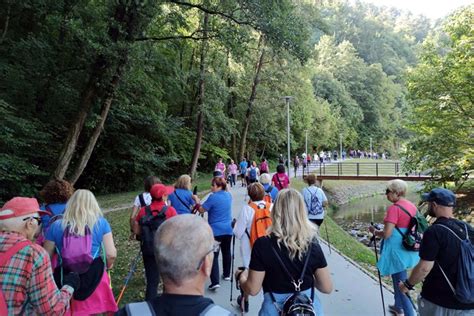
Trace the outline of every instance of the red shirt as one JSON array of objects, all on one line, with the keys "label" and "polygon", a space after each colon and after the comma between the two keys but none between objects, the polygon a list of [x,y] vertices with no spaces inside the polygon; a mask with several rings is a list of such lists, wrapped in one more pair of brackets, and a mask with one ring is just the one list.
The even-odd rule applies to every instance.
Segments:
[{"label": "red shirt", "polygon": [[[288,187],[288,185],[290,182],[288,177],[286,173],[275,173],[272,178],[272,183],[273,181],[274,185],[279,191],[283,189]],[[280,184],[281,182],[281,186]]]},{"label": "red shirt", "polygon": [[[150,206],[152,211],[152,215],[155,215],[159,213],[165,205],[165,201],[159,200],[161,201],[152,201],[152,202]],[[167,219],[177,215],[176,209],[171,206],[168,206],[168,208],[165,213]],[[137,222],[146,214],[145,210],[145,207],[142,207],[138,213],[135,219]]]},{"label": "red shirt", "polygon": [[[383,222],[387,222],[395,224],[398,228],[407,228],[410,222],[410,218],[404,211],[394,204],[387,209],[387,211]],[[417,208],[413,203],[405,199],[402,199],[395,203],[399,204],[413,216],[415,216]]]}]

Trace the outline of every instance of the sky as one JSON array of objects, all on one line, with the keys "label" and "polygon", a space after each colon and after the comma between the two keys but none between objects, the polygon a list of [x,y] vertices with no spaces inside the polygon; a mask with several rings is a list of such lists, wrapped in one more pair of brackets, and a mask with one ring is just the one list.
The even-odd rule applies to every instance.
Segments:
[{"label": "sky", "polygon": [[441,18],[447,15],[456,9],[462,6],[474,3],[474,0],[362,0],[362,1],[371,3],[382,6],[396,7],[397,8],[410,11],[415,14],[422,14],[432,19],[436,19]]}]

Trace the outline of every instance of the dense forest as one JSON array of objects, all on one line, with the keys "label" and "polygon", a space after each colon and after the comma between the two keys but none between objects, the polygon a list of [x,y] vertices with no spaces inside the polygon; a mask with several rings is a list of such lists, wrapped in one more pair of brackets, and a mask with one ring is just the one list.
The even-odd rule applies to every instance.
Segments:
[{"label": "dense forest", "polygon": [[474,167],[473,48],[474,6],[467,7],[437,22],[394,9],[357,2],[353,5],[343,1],[261,1],[257,0],[221,1],[154,1],[126,0],[104,1],[70,0],[5,0],[0,11],[0,201],[15,195],[32,195],[51,177],[68,179],[78,187],[86,187],[98,193],[118,192],[137,188],[145,175],[152,174],[168,179],[185,172],[195,175],[197,171],[208,171],[219,157],[237,159],[244,156],[256,159],[263,157],[274,158],[286,149],[286,110],[283,96],[291,95],[291,147],[294,154],[303,152],[307,132],[310,151],[336,148],[341,136],[344,148],[367,149],[372,138],[374,150],[388,152],[394,157],[401,155],[409,168],[429,170],[445,179],[459,181]]}]

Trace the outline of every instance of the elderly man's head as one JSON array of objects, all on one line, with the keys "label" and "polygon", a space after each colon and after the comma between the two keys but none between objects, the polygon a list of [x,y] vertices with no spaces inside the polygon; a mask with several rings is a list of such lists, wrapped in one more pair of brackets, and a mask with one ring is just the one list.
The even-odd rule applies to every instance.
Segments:
[{"label": "elderly man's head", "polygon": [[35,198],[15,197],[7,202],[0,210],[0,230],[5,231],[17,232],[22,234],[29,239],[33,240],[35,236],[39,231],[39,227],[41,224],[41,219],[40,214],[48,213],[39,209],[39,204]]},{"label": "elderly man's head", "polygon": [[166,289],[166,284],[171,282],[175,286],[180,287],[186,282],[194,279],[202,283],[202,288],[205,281],[210,274],[215,247],[215,243],[212,231],[208,223],[200,217],[195,215],[187,214],[173,217],[165,221],[159,228],[155,237],[155,255],[161,276],[162,276]]}]

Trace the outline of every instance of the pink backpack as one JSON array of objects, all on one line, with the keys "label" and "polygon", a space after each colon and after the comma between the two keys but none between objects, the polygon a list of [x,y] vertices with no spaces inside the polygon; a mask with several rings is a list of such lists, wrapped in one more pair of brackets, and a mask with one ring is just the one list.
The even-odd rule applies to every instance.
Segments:
[{"label": "pink backpack", "polygon": [[83,236],[78,235],[71,231],[69,225],[64,231],[62,241],[62,249],[60,255],[60,265],[69,271],[73,271],[82,274],[88,270],[94,258],[91,256],[92,240],[91,230],[86,225],[85,231],[85,235]]},{"label": "pink backpack", "polygon": [[[29,240],[25,240],[16,244],[11,247],[1,256],[0,263],[0,267],[4,267],[10,260],[13,256],[25,247],[31,245],[31,243]],[[8,315],[8,307],[5,298],[1,289],[0,287],[0,315]]]}]

